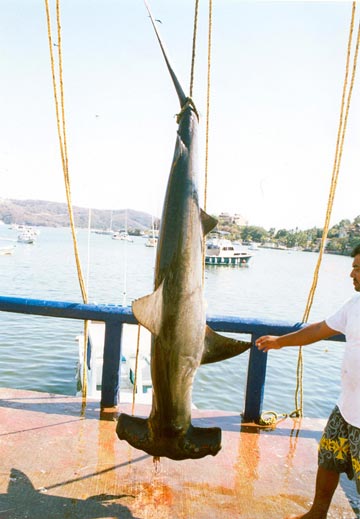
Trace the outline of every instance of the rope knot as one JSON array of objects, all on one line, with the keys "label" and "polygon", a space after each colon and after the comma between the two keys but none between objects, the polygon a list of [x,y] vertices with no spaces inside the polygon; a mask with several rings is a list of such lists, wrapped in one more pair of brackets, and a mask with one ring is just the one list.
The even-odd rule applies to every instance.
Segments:
[{"label": "rope knot", "polygon": [[177,124],[179,124],[183,115],[188,108],[192,109],[193,111],[196,115],[198,120],[199,120],[199,115],[194,102],[191,97],[187,97],[182,107],[181,106],[181,110],[177,115],[176,113],[176,118]]}]

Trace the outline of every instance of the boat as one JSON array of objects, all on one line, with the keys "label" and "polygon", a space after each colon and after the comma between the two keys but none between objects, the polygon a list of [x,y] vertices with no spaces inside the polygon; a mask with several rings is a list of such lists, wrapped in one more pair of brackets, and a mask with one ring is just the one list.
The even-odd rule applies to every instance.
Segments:
[{"label": "boat", "polygon": [[30,244],[31,244],[35,243],[36,237],[38,233],[31,228],[24,228],[20,234],[18,236],[17,241],[21,243]]},{"label": "boat", "polygon": [[242,250],[234,246],[230,239],[214,236],[209,238],[206,243],[205,262],[206,265],[221,266],[247,266],[252,256],[250,252]]},{"label": "boat", "polygon": [[94,232],[92,233],[103,235],[113,235],[114,233],[115,232],[111,229],[103,229],[105,230],[99,229],[95,229],[91,231]]},{"label": "boat", "polygon": [[150,232],[149,230],[147,234],[144,234],[144,238],[146,238],[145,246],[148,247],[157,247],[159,235],[159,229],[155,229],[154,221],[154,217],[152,215],[152,221],[151,230]]},{"label": "boat", "polygon": [[129,242],[133,242],[133,238],[125,231],[118,231],[114,233],[113,232],[112,239],[116,240],[120,240]]},{"label": "boat", "polygon": [[15,247],[13,246],[0,246],[0,256],[10,255],[13,254]]},{"label": "boat", "polygon": [[[136,402],[137,404],[152,405],[152,384],[150,363],[151,359],[151,333],[144,327],[138,325],[124,324],[122,328],[119,397],[119,404]],[[104,360],[105,330],[105,323],[100,321],[90,321],[88,327],[88,343],[86,355],[86,391],[87,397],[100,401],[102,393],[102,383]],[[78,390],[78,397],[82,394],[84,383],[84,334],[76,336],[79,351],[77,374]],[[196,405],[192,402],[192,408],[196,409]]]},{"label": "boat", "polygon": [[148,237],[145,243],[145,246],[148,247],[156,247],[158,242],[158,238],[154,236],[155,237]]},{"label": "boat", "polygon": [[[151,405],[152,389],[150,366],[151,333],[143,327],[139,330],[137,325],[124,324],[122,334],[121,360],[120,367],[120,402],[131,403],[134,396],[137,403]],[[87,395],[100,401],[101,397],[105,335],[105,323],[98,321],[90,321],[88,329],[88,339],[86,369],[86,379]],[[84,334],[77,336],[79,353],[77,377],[80,392],[84,386]],[[137,353],[137,342],[139,332],[138,356]]]},{"label": "boat", "polygon": [[254,242],[250,242],[249,245],[247,245],[248,250],[253,251],[258,251],[260,250],[258,244]]}]

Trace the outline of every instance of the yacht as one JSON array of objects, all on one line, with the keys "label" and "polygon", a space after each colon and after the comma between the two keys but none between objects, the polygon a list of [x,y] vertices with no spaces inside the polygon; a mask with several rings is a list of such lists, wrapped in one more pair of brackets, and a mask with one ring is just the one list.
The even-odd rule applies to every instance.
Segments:
[{"label": "yacht", "polygon": [[221,237],[211,237],[206,243],[205,264],[208,265],[235,266],[233,265],[242,266],[247,266],[252,256],[250,252],[241,250],[239,248],[235,247],[231,240]]}]

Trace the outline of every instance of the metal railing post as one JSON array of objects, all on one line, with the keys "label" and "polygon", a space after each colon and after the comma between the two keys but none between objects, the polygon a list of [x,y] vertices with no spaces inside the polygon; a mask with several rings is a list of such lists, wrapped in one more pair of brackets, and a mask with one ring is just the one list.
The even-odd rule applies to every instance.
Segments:
[{"label": "metal railing post", "polygon": [[105,321],[105,334],[104,345],[103,364],[102,377],[101,400],[101,407],[112,407],[118,405],[118,396],[120,384],[121,356],[121,343],[123,324],[116,321]]},{"label": "metal railing post", "polygon": [[266,372],[267,360],[267,353],[258,350],[254,343],[259,336],[260,335],[252,335],[252,345],[249,356],[248,369],[245,404],[243,420],[247,422],[258,422],[262,412]]}]

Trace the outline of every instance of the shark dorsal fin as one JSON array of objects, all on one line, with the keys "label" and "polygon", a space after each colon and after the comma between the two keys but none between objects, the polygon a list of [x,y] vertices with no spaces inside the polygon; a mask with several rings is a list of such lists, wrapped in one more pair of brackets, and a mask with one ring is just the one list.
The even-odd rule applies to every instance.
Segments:
[{"label": "shark dorsal fin", "polygon": [[132,309],[135,316],[139,323],[149,330],[153,335],[157,336],[159,333],[162,316],[163,292],[163,281],[159,286],[156,291],[137,300],[132,303]]},{"label": "shark dorsal fin", "polygon": [[16,493],[18,496],[22,493],[28,493],[29,491],[33,492],[37,492],[30,480],[26,475],[26,474],[19,470],[12,467],[11,471],[8,486],[8,493],[11,494]]},{"label": "shark dorsal fin", "polygon": [[205,335],[205,343],[202,357],[201,364],[206,364],[221,361],[233,357],[242,353],[251,347],[251,343],[237,340],[219,334],[214,331],[208,326],[206,326]]},{"label": "shark dorsal fin", "polygon": [[203,234],[205,235],[215,228],[218,222],[217,220],[208,214],[202,209],[200,209],[201,225],[202,223]]}]

